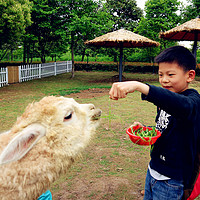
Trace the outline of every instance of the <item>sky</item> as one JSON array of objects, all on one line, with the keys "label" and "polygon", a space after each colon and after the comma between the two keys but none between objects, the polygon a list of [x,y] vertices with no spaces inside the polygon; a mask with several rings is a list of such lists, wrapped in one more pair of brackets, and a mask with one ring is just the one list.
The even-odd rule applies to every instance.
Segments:
[{"label": "sky", "polygon": [[[141,8],[141,9],[145,9],[144,8],[146,0],[136,0],[137,4],[137,6]],[[193,42],[187,41],[182,41],[180,42],[179,43],[179,44],[185,46],[187,48],[191,48],[191,43]],[[180,0],[180,2],[184,2],[182,3],[187,4],[187,0]]]}]

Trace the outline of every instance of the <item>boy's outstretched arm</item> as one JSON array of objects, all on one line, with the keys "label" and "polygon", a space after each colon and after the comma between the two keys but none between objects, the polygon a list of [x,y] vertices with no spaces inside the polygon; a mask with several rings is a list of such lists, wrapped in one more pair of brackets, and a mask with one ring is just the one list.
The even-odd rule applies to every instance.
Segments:
[{"label": "boy's outstretched arm", "polygon": [[146,95],[148,95],[149,91],[149,86],[143,83],[136,81],[128,81],[126,82],[121,82],[113,83],[113,84],[109,93],[111,99],[116,100],[118,100],[120,98],[124,98],[126,97],[128,93],[133,93],[134,91],[138,91]]}]

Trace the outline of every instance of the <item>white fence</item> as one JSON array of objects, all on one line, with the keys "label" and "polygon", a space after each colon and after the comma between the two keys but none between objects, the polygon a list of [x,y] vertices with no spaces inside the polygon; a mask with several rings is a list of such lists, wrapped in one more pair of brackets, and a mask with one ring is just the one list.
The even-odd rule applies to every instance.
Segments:
[{"label": "white fence", "polygon": [[39,64],[35,64],[25,65],[19,66],[19,82],[30,81],[28,80],[36,79],[49,76],[55,75],[72,71],[72,61],[67,61],[63,62],[47,63]]},{"label": "white fence", "polygon": [[[37,64],[23,65],[18,67],[19,73],[19,82],[29,81],[29,80],[41,78],[59,74],[69,72],[73,71],[72,70],[72,61],[63,61],[65,62],[46,63],[41,64]],[[0,66],[0,87],[2,87],[6,85],[8,85],[8,69],[6,68],[1,68]]]},{"label": "white fence", "polygon": [[8,72],[7,68],[1,68],[0,66],[0,87],[2,87],[8,84]]}]

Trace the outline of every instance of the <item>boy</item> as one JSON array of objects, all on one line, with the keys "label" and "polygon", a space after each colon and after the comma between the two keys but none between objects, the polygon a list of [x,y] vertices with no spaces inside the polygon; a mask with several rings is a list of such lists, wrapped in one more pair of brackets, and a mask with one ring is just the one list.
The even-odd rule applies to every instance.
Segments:
[{"label": "boy", "polygon": [[138,91],[142,93],[142,99],[154,103],[157,107],[156,127],[162,134],[155,144],[151,151],[151,159],[149,164],[146,178],[144,200],[173,200],[182,199],[183,197],[184,190],[190,188],[193,181],[192,173],[194,170],[197,157],[197,150],[200,137],[200,95],[195,89],[189,89],[189,84],[195,77],[196,60],[189,50],[181,46],[175,46],[167,49],[160,53],[155,59],[159,66],[158,75],[159,73],[159,81],[162,87],[158,87],[135,81],[122,82],[113,84],[109,94],[111,99],[116,100],[126,97],[128,93]]}]

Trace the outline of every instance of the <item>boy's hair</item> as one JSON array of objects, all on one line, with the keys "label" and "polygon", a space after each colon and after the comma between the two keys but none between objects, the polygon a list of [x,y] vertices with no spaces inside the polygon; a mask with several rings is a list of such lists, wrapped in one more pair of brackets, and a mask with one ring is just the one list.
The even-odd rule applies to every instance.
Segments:
[{"label": "boy's hair", "polygon": [[195,70],[196,68],[196,60],[192,53],[186,48],[182,46],[174,46],[169,48],[168,48],[163,51],[156,57],[155,58],[155,62],[159,64],[159,63],[163,62],[167,62],[171,63],[175,62],[181,67],[185,70],[183,71]]}]

